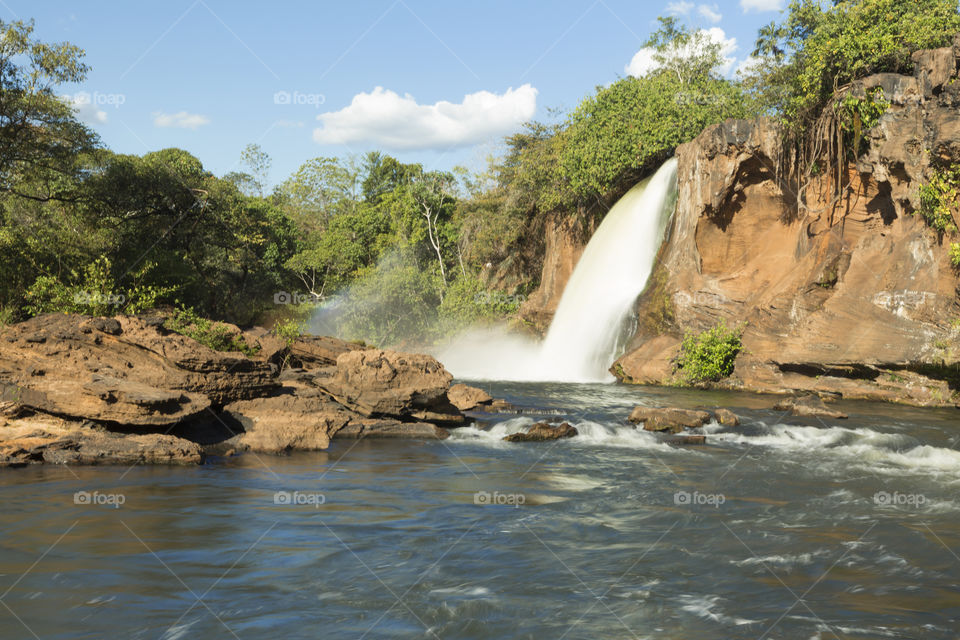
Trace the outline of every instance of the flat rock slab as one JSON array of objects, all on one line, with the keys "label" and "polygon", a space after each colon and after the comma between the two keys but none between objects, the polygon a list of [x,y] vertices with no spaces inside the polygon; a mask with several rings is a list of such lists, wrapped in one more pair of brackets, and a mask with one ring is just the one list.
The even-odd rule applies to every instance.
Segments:
[{"label": "flat rock slab", "polygon": [[451,386],[448,392],[448,398],[452,404],[462,411],[468,411],[474,409],[483,409],[495,401],[489,394],[481,389],[469,386],[461,383]]},{"label": "flat rock slab", "polygon": [[821,398],[815,395],[810,395],[797,398],[790,398],[782,400],[776,404],[773,408],[778,411],[789,411],[792,415],[800,417],[822,417],[834,419],[847,419],[848,415],[839,411],[831,409],[825,404]]},{"label": "flat rock slab", "polygon": [[633,409],[628,419],[632,423],[637,424],[642,422],[645,430],[660,432],[678,433],[686,429],[693,429],[701,427],[711,420],[711,415],[708,411],[686,409],[674,407],[657,408],[638,406]]}]

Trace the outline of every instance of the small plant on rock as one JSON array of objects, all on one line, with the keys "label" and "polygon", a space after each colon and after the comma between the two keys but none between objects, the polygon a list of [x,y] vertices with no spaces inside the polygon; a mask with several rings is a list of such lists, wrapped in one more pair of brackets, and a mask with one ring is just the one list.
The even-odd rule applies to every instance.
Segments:
[{"label": "small plant on rock", "polygon": [[688,331],[683,340],[676,361],[674,371],[680,375],[684,382],[691,383],[716,382],[733,374],[735,359],[742,349],[742,340],[743,326],[728,328],[725,321],[721,320],[715,327],[697,334]]}]

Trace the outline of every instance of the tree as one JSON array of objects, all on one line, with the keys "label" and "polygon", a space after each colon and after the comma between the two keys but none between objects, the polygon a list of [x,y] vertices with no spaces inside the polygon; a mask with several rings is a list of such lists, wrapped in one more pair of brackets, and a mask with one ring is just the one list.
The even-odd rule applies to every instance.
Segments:
[{"label": "tree", "polygon": [[17,21],[10,23],[0,22],[0,192],[41,201],[70,199],[73,195],[82,157],[97,145],[97,137],[76,119],[72,106],[54,94],[56,85],[83,81],[89,68],[82,62],[84,51],[68,43],[46,44],[32,38],[34,24]]},{"label": "tree", "polygon": [[263,198],[269,178],[269,174],[272,164],[272,160],[268,154],[257,144],[250,143],[246,146],[241,154],[241,162],[248,170],[249,181],[247,181],[252,188],[252,192],[245,193],[247,195],[256,195]]}]

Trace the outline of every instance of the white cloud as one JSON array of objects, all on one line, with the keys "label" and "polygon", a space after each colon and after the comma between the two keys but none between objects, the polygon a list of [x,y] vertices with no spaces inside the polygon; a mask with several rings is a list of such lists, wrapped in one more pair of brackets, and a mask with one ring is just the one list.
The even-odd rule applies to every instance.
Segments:
[{"label": "white cloud", "polygon": [[[717,70],[724,75],[728,75],[733,68],[735,60],[732,54],[737,50],[736,38],[727,38],[725,32],[720,27],[713,27],[709,29],[702,29],[698,31],[710,41],[720,45],[720,52],[723,62]],[[626,74],[639,78],[657,68],[657,64],[653,57],[654,51],[650,46],[639,50],[625,67]],[[690,55],[688,51],[681,50],[673,53],[678,56]]]},{"label": "white cloud", "polygon": [[710,5],[702,4],[698,6],[698,13],[700,16],[713,23],[717,23],[722,19],[722,15],[719,11],[719,8],[717,4]]},{"label": "white cloud", "polygon": [[90,94],[83,92],[72,95],[67,95],[61,96],[61,99],[73,109],[78,119],[83,122],[90,125],[107,122],[107,115],[105,111],[101,110],[91,101]]},{"label": "white cloud", "polygon": [[692,2],[681,1],[669,2],[666,7],[666,12],[671,15],[686,15],[690,13],[694,6]]},{"label": "white cloud", "polygon": [[782,9],[783,0],[740,0],[740,5],[744,12],[755,11],[759,12],[770,11],[778,11]]},{"label": "white cloud", "polygon": [[180,111],[173,114],[168,114],[161,112],[154,112],[154,125],[158,127],[167,127],[197,129],[198,127],[211,123],[208,117],[198,114],[192,114],[185,111]]},{"label": "white cloud", "polygon": [[760,57],[748,56],[737,65],[736,74],[745,75],[750,73],[763,61]]},{"label": "white cloud", "polygon": [[432,149],[471,145],[504,135],[532,118],[535,113],[537,90],[528,83],[516,89],[511,88],[501,95],[485,91],[469,94],[459,103],[440,101],[431,105],[420,105],[409,93],[403,96],[378,86],[370,93],[360,93],[354,96],[350,104],[339,111],[323,113],[316,117],[323,125],[313,131],[313,140],[323,144],[347,144],[357,142],[369,142],[391,149]]}]

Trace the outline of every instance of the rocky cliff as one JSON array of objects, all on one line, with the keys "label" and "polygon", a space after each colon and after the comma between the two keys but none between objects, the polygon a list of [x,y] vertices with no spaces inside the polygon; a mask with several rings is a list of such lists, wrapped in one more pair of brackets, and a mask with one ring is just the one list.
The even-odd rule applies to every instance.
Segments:
[{"label": "rocky cliff", "polygon": [[678,148],[679,194],[677,209],[653,276],[638,303],[638,331],[625,355],[611,368],[622,381],[655,384],[671,380],[674,359],[685,331],[701,331],[724,319],[731,325],[745,323],[744,348],[727,386],[765,392],[815,391],[925,405],[955,404],[960,386],[960,279],[948,256],[949,245],[917,215],[917,187],[928,179],[932,161],[960,161],[960,80],[957,75],[960,41],[955,47],[917,53],[914,77],[880,73],[847,88],[851,95],[865,95],[879,87],[890,104],[876,126],[864,134],[869,145],[856,162],[844,161],[827,174],[801,180],[784,169],[783,134],[771,120],[729,121],[709,128],[693,141]]}]

